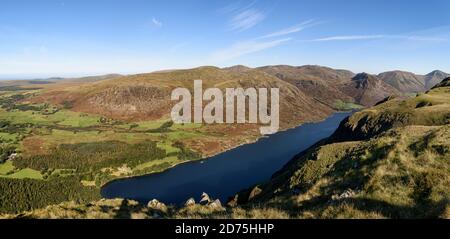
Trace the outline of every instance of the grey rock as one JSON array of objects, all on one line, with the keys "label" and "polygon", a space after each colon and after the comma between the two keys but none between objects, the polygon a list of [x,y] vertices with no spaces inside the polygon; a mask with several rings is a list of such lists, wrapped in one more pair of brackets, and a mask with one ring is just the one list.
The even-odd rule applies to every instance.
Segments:
[{"label": "grey rock", "polygon": [[190,198],[186,201],[185,206],[187,207],[195,205],[196,203],[194,198]]}]

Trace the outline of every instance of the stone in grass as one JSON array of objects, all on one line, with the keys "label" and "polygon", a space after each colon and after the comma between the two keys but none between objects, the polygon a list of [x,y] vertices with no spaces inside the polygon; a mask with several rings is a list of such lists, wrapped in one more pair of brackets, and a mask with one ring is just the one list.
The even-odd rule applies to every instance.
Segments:
[{"label": "stone in grass", "polygon": [[186,207],[193,206],[196,204],[196,203],[194,198],[190,198],[186,201],[185,205]]},{"label": "stone in grass", "polygon": [[201,196],[200,204],[204,205],[208,204],[212,201],[207,193],[203,192]]},{"label": "stone in grass", "polygon": [[148,208],[164,213],[168,212],[167,211],[167,206],[163,203],[162,203],[155,199],[154,199],[150,201],[147,205]]}]

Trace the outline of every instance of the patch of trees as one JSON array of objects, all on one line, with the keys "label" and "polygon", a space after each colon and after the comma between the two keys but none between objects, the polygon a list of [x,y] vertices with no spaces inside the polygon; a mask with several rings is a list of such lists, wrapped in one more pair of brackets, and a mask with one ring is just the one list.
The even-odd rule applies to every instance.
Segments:
[{"label": "patch of trees", "polygon": [[9,156],[15,152],[15,147],[9,144],[5,144],[4,143],[0,144],[0,164],[4,163],[9,157]]},{"label": "patch of trees", "polygon": [[156,142],[150,141],[146,141],[136,144],[131,144],[115,141],[108,141],[106,142],[83,143],[77,144],[63,144],[53,150],[51,154],[45,155],[36,155],[24,158],[18,158],[14,160],[14,165],[18,168],[30,168],[42,171],[54,168],[65,169],[75,169],[79,172],[90,172],[109,167],[119,167],[125,164],[129,167],[134,167],[138,165],[152,160],[165,158],[166,151],[157,147]]},{"label": "patch of trees", "polygon": [[117,120],[104,117],[100,117],[100,119],[98,121],[99,123],[109,125],[118,125],[122,124],[122,122]]},{"label": "patch of trees", "polygon": [[17,213],[34,209],[42,208],[54,204],[58,204],[65,201],[88,202],[94,201],[100,199],[100,193],[98,188],[92,187],[86,187],[82,185],[77,177],[65,177],[47,181],[27,179],[10,179],[0,178],[0,213]]},{"label": "patch of trees", "polygon": [[25,124],[13,124],[9,121],[5,120],[0,120],[0,132],[3,132],[11,134],[18,133],[25,133],[27,129],[33,127],[33,124],[29,123]]},{"label": "patch of trees", "polygon": [[194,151],[187,148],[184,143],[180,141],[177,141],[173,143],[172,146],[177,148],[181,150],[180,151],[178,154],[178,158],[182,160],[196,160],[201,159],[202,155]]},{"label": "patch of trees", "polygon": [[17,102],[26,98],[24,95],[18,94],[17,95],[13,95],[6,97],[4,97],[0,98],[0,104],[3,109],[5,109],[9,110],[15,107],[15,106]]},{"label": "patch of trees", "polygon": [[149,133],[161,133],[170,132],[170,128],[173,126],[174,122],[172,121],[168,121],[164,123],[159,127],[160,128],[148,130]]},{"label": "patch of trees", "polygon": [[42,106],[33,105],[25,104],[17,104],[9,108],[9,110],[13,110],[28,111],[40,111],[44,109],[44,107]]}]

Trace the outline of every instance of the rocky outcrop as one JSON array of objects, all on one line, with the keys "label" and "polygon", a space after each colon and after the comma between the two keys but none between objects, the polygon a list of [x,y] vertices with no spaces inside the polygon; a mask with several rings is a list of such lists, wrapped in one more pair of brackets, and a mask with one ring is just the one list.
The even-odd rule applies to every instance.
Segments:
[{"label": "rocky outcrop", "polygon": [[360,73],[353,77],[351,81],[340,86],[340,89],[348,95],[352,96],[355,100],[355,102],[365,106],[372,106],[383,99],[389,96],[396,95],[401,95],[401,93],[397,90],[391,86],[385,83],[377,77],[366,73]]},{"label": "rocky outcrop", "polygon": [[149,202],[148,201],[147,207],[158,212],[165,213],[169,212],[168,211],[168,207],[163,203],[158,201],[159,200],[154,199]]},{"label": "rocky outcrop", "polygon": [[188,207],[196,205],[195,199],[193,198],[191,198],[187,200],[184,205],[186,207]]}]

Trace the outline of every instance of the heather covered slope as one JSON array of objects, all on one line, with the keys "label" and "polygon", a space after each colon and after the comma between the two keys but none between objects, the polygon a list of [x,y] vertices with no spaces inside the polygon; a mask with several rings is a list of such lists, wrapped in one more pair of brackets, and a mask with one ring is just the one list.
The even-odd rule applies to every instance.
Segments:
[{"label": "heather covered slope", "polygon": [[[392,74],[381,75],[386,77],[381,79],[376,76],[364,73],[356,74],[350,71],[310,65],[297,67],[281,65],[279,66],[269,66],[257,68],[260,70],[277,77],[295,86],[307,95],[311,97],[319,103],[327,105],[332,108],[339,109],[342,103],[351,103],[366,106],[371,106],[388,96],[396,95],[400,95],[411,92],[409,88],[396,87]],[[424,87],[419,87],[416,92],[425,91]]]},{"label": "heather covered slope", "polygon": [[202,80],[204,89],[212,87],[216,87],[225,90],[225,88],[247,88],[251,87],[258,88],[280,88],[280,112],[281,126],[285,128],[294,126],[304,122],[322,119],[331,113],[332,109],[324,105],[319,105],[311,98],[290,84],[263,72],[251,69],[244,71],[233,69],[222,69],[214,67],[200,67],[194,69],[159,72],[122,77],[79,86],[75,86],[49,91],[35,98],[35,102],[49,102],[60,105],[69,102],[73,111],[92,113],[125,120],[150,120],[159,119],[164,117],[168,118],[173,104],[170,99],[171,91],[178,87],[184,87],[192,90],[194,80]]},{"label": "heather covered slope", "polygon": [[339,90],[338,86],[346,82],[349,82],[354,73],[344,70],[337,70],[326,67],[316,66],[302,66],[298,67],[283,65],[277,66],[268,66],[257,68],[260,70],[277,77],[295,86],[307,95],[311,97],[319,103],[327,105],[333,108],[337,107],[336,103],[339,101],[344,102],[354,102],[354,98]]}]

